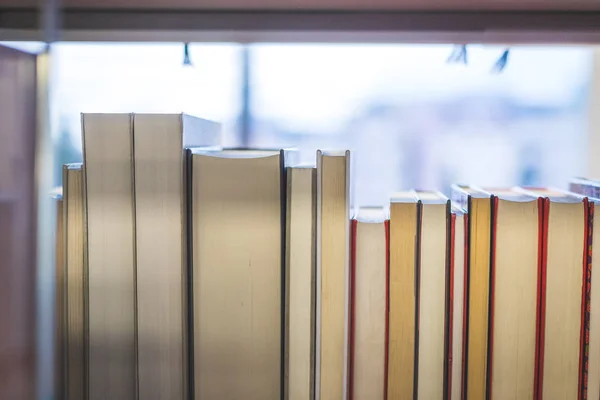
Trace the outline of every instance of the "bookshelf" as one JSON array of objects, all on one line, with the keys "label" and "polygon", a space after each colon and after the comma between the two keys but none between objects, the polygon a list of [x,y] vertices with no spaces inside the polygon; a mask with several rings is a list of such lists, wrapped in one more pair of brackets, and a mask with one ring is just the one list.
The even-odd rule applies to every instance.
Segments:
[{"label": "bookshelf", "polygon": [[[252,14],[244,11],[245,3],[240,0],[229,1],[226,5],[216,0],[204,2],[206,9],[194,9],[192,0],[168,2],[169,6],[160,13],[149,7],[150,2],[129,0],[124,9],[119,9],[119,2],[110,2],[109,9],[79,8],[78,1],[65,2],[66,8],[60,16],[62,28],[59,39],[81,41],[161,41],[250,42],[263,41],[286,42],[425,42],[550,43],[600,43],[600,8],[594,0],[583,0],[576,3],[566,0],[555,0],[540,6],[540,2],[505,1],[501,14],[494,10],[474,11],[478,6],[467,0],[452,0],[441,2],[441,9],[412,0],[399,3],[383,0],[370,4],[376,11],[360,9],[361,1],[308,1],[301,12],[294,10],[284,1],[257,1]],[[1,0],[0,5],[0,40],[32,40],[52,42],[58,38],[58,1],[45,1],[41,13],[36,1]],[[37,62],[38,74],[36,151],[31,163],[36,167],[37,193],[49,193],[47,172],[52,162],[50,139],[50,95],[48,83],[52,68],[52,58],[49,52],[39,56]],[[28,374],[37,377],[37,398],[52,398],[52,356],[48,340],[39,335],[37,346],[37,361],[30,364]],[[38,202],[37,247],[38,260],[51,260],[53,238],[46,234],[54,223],[52,204],[43,200]],[[52,269],[52,261],[38,262],[38,273],[26,277],[31,287],[37,287],[38,295],[37,305],[42,308],[51,294],[48,290],[53,279],[46,273]],[[591,176],[600,177],[600,162],[595,156],[600,145],[600,120],[594,114],[590,123],[589,150],[593,156],[587,172]],[[25,319],[40,332],[52,329],[51,314],[29,312]],[[600,101],[600,53],[596,52],[594,62],[593,105]],[[538,7],[524,17],[531,5]],[[559,15],[548,10],[563,10]]]}]

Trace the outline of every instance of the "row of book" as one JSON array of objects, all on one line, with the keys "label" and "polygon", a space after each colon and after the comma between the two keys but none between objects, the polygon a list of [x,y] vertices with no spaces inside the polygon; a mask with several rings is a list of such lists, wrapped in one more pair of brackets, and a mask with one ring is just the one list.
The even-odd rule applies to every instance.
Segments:
[{"label": "row of book", "polygon": [[368,207],[352,212],[349,199],[350,153],[316,152],[316,166],[294,166],[294,151],[221,149],[218,124],[184,115],[82,114],[84,164],[64,166],[63,197],[58,203],[57,255],[58,311],[66,398],[219,399],[565,399],[600,398],[600,296],[592,297],[591,257],[594,243],[594,201],[584,196],[599,184],[574,179],[572,189],[580,194],[532,188],[488,189],[454,186],[452,200],[435,191],[410,191],[393,194],[388,209]]}]

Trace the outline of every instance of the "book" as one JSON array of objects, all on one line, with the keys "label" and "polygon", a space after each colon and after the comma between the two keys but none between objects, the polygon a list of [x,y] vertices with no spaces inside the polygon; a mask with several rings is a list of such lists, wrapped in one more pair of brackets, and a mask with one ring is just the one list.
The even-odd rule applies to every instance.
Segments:
[{"label": "book", "polygon": [[416,340],[417,358],[417,377],[416,398],[421,399],[443,398],[447,396],[447,356],[448,352],[447,331],[449,304],[450,230],[450,200],[438,192],[417,191],[416,195],[420,209],[417,230],[419,236],[417,240],[417,296],[417,336]]},{"label": "book", "polygon": [[466,270],[465,244],[467,240],[467,229],[468,219],[463,210],[457,207],[453,207],[452,211],[451,242],[451,258],[450,275],[449,320],[448,340],[449,350],[448,362],[449,366],[448,375],[448,400],[460,400],[462,396],[463,349],[463,333],[465,298],[465,268]]},{"label": "book", "polygon": [[468,212],[468,234],[466,258],[467,258],[466,281],[467,288],[465,299],[465,322],[463,330],[464,342],[463,392],[465,397],[471,399],[482,399],[486,397],[488,386],[488,376],[489,305],[491,262],[492,207],[493,201],[492,195],[472,187],[455,185],[452,188],[452,202]]},{"label": "book", "polygon": [[87,369],[86,360],[86,320],[87,316],[86,307],[86,278],[87,274],[85,260],[85,229],[83,191],[83,173],[81,164],[70,164],[63,167],[63,190],[65,238],[64,246],[66,278],[66,302],[65,306],[66,314],[66,398],[73,399],[82,399],[86,397],[86,373]]},{"label": "book", "polygon": [[580,399],[583,394],[583,361],[585,342],[585,320],[587,276],[587,250],[589,208],[587,199],[570,195],[564,192],[548,189],[528,189],[524,192],[542,200],[544,204],[544,231],[543,260],[540,284],[542,291],[540,301],[540,330],[538,364],[538,385],[537,389],[539,398],[547,397],[569,399]]},{"label": "book", "polygon": [[592,273],[592,264],[593,256],[600,254],[600,238],[595,238],[595,234],[600,231],[600,218],[596,214],[598,210],[600,187],[597,181],[580,178],[570,181],[570,190],[584,197],[589,196],[588,226],[587,278],[586,287],[586,313],[585,328],[587,333],[584,335],[585,347],[583,365],[583,399],[592,399],[600,397],[600,344],[598,336],[600,332],[600,319],[597,315],[600,308],[600,295],[591,295],[599,290],[595,288],[600,287],[600,273]]},{"label": "book", "polygon": [[541,271],[541,250],[543,234],[543,205],[541,201],[513,190],[489,189],[493,196],[492,215],[492,230],[490,292],[488,370],[488,395],[490,399],[504,399],[508,398],[531,399],[536,398],[535,382],[537,369],[536,362],[538,351],[538,328],[539,312],[538,307],[541,291],[538,283]]},{"label": "book", "polygon": [[316,169],[309,167],[295,167],[287,169],[286,255],[285,288],[286,303],[285,344],[285,400],[314,400],[315,344],[316,269],[315,239],[316,229]]},{"label": "book", "polygon": [[82,114],[84,200],[87,225],[88,312],[87,325],[88,334],[87,357],[89,377],[87,391],[90,400],[111,398],[128,399],[136,398],[137,378],[136,356],[135,247],[135,226],[133,170],[132,116],[128,114]]},{"label": "book", "polygon": [[220,144],[220,124],[184,114],[133,114],[134,187],[135,197],[135,238],[136,276],[138,397],[145,399],[161,398],[180,399],[187,397],[188,388],[187,365],[187,280],[188,270],[185,237],[187,216],[184,180],[184,149],[194,147],[218,148]]},{"label": "book", "polygon": [[66,287],[65,264],[65,235],[63,209],[63,199],[61,194],[55,194],[53,197],[55,208],[55,217],[56,215],[54,236],[55,248],[55,303],[54,350],[54,378],[55,397],[64,399],[65,395],[66,370],[65,366],[66,362],[65,358],[66,342]]},{"label": "book", "polygon": [[284,152],[256,152],[190,153],[192,218],[191,251],[192,255],[193,359],[194,395],[196,399],[273,399],[282,397],[283,346],[282,335],[284,300],[282,292],[283,287],[285,218]]},{"label": "book", "polygon": [[388,240],[388,219],[382,207],[361,207],[352,221],[351,245],[351,309],[349,387],[349,399],[385,399],[387,336]]},{"label": "book", "polygon": [[388,332],[387,393],[387,399],[413,399],[416,388],[417,369],[416,365],[417,333],[417,254],[419,231],[420,206],[415,191],[393,193],[390,201],[389,254]]},{"label": "book", "polygon": [[349,245],[350,232],[349,219],[350,152],[328,153],[318,150],[317,155],[317,248],[317,306],[316,377],[316,399],[340,399],[347,397],[348,335],[349,261],[350,252]]}]

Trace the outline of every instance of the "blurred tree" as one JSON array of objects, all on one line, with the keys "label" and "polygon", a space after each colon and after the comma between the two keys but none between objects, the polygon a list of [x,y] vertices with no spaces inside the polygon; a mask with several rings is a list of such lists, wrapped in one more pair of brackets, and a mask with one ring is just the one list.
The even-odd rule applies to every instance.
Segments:
[{"label": "blurred tree", "polygon": [[67,121],[61,117],[59,126],[60,132],[54,143],[54,174],[53,182],[54,186],[58,186],[62,185],[62,168],[63,164],[82,162],[82,154],[81,149],[77,148],[73,140],[73,136],[69,129]]}]

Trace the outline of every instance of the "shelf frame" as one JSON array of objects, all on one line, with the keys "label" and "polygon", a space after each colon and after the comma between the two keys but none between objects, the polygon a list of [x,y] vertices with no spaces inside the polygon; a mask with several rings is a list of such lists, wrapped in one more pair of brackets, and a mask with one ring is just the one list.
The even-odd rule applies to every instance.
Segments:
[{"label": "shelf frame", "polygon": [[[61,21],[56,40],[73,41],[115,41],[150,42],[163,41],[232,42],[248,43],[257,42],[326,42],[345,43],[349,42],[418,43],[589,44],[600,43],[600,11],[428,11],[334,11],[220,10],[82,9],[64,8],[60,15]],[[0,40],[45,40],[39,11],[31,8],[0,8]]]}]

